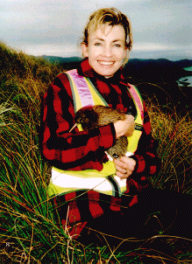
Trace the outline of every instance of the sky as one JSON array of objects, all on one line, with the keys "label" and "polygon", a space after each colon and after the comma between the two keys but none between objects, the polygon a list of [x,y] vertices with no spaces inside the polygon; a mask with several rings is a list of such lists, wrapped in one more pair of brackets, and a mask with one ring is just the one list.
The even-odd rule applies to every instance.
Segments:
[{"label": "sky", "polygon": [[98,8],[111,7],[115,7],[127,15],[131,21],[133,32],[133,48],[130,53],[130,58],[150,59],[165,58],[172,60],[188,59],[192,59],[192,0],[97,0],[0,0],[0,41],[17,51],[21,51],[27,54],[36,56],[47,55],[63,57],[81,56],[81,51],[80,44],[84,28],[90,15]]}]

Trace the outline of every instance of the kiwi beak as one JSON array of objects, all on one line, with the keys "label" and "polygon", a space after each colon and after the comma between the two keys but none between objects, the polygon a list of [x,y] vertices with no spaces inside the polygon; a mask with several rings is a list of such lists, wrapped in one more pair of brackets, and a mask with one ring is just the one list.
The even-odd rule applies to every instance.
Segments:
[{"label": "kiwi beak", "polygon": [[69,133],[73,131],[71,130],[75,130],[74,129],[77,125],[77,123],[75,123],[69,131]]}]

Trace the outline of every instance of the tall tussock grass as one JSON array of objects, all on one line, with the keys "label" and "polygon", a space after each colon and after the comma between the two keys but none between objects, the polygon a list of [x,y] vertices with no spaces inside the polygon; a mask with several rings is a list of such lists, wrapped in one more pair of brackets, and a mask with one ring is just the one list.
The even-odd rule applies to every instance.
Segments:
[{"label": "tall tussock grass", "polygon": [[[72,239],[68,233],[67,226],[63,227],[46,191],[50,176],[50,167],[42,158],[39,140],[41,97],[47,88],[51,80],[63,69],[56,65],[50,64],[43,60],[15,52],[2,43],[0,47],[0,66],[1,70],[0,81],[0,220],[0,263],[108,263],[142,263],[146,258],[158,263],[166,263],[166,261],[181,261],[177,263],[191,263],[192,259],[190,254],[191,248],[190,241],[177,238],[166,238],[173,249],[174,255],[170,256],[145,247],[145,243],[141,240],[141,247],[130,251],[121,253],[117,251],[108,249],[107,245],[103,248],[96,248],[91,245],[86,248]],[[155,179],[151,179],[154,186],[161,188],[171,188],[179,192],[191,193],[191,171],[192,143],[191,132],[192,128],[190,115],[180,118],[176,112],[163,113],[158,106],[153,104],[149,101],[148,106],[153,128],[153,135],[160,142],[158,152],[162,159],[162,169]]]},{"label": "tall tussock grass", "polygon": [[161,170],[157,178],[151,180],[155,187],[166,188],[172,189],[175,191],[192,194],[192,125],[191,118],[192,110],[183,116],[176,112],[174,105],[171,109],[167,107],[166,111],[162,111],[162,106],[155,105],[148,102],[147,106],[148,106],[151,121],[152,129],[152,134],[159,141],[158,153],[161,158],[162,162],[162,166]]}]

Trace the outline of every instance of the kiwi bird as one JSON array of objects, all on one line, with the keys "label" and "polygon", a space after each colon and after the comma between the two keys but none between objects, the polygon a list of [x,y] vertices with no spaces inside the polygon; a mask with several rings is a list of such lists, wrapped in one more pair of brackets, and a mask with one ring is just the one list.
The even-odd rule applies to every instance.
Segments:
[{"label": "kiwi bird", "polygon": [[[98,105],[94,105],[96,106],[88,107],[84,107],[78,110],[76,114],[75,119],[76,124],[81,124],[83,129],[86,131],[89,131],[97,128],[100,126],[104,126],[110,124],[108,123],[113,123],[119,120],[123,120],[126,118],[126,114],[122,111],[118,109],[114,109],[106,106]],[[116,143],[111,148],[107,149],[107,153],[113,158],[117,158],[124,155],[127,151],[127,147],[128,143],[126,135],[121,137],[117,139],[116,138]]]}]

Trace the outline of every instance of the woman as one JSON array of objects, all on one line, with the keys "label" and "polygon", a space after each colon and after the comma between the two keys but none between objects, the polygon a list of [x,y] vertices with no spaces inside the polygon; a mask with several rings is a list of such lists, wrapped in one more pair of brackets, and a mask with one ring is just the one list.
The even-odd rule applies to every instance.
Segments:
[{"label": "woman", "polygon": [[[96,241],[97,233],[91,232],[90,236],[87,228],[106,234],[108,240],[112,236],[119,237],[109,242],[113,244],[118,243],[120,239],[132,236],[141,237],[151,235],[155,232],[169,230],[171,235],[176,230],[181,221],[180,217],[175,222],[176,210],[182,202],[177,196],[155,190],[151,186],[146,177],[154,177],[160,166],[160,162],[156,152],[157,144],[151,135],[151,129],[150,122],[145,105],[137,89],[128,83],[124,77],[122,67],[127,61],[132,45],[132,35],[130,23],[126,16],[114,8],[96,10],[90,17],[84,32],[84,38],[81,45],[83,54],[85,58],[77,69],[58,75],[52,83],[44,97],[43,104],[43,134],[42,149],[44,157],[52,164],[52,174],[48,190],[50,196],[54,197],[54,201],[60,215],[62,226],[68,226],[69,234],[84,243],[94,242],[99,244],[103,240],[102,236]],[[71,129],[75,123],[75,114],[80,108],[97,104],[106,105],[114,109],[118,109],[126,113],[126,119],[114,122],[87,132],[78,127]],[[127,154],[120,158],[112,159],[106,155],[106,150],[114,145],[117,139],[123,135],[127,136],[128,140]],[[151,222],[150,215],[154,216],[154,212],[158,212]],[[139,123],[139,129],[134,124]],[[185,214],[181,208],[181,215]],[[153,226],[153,230],[148,229]]]}]

